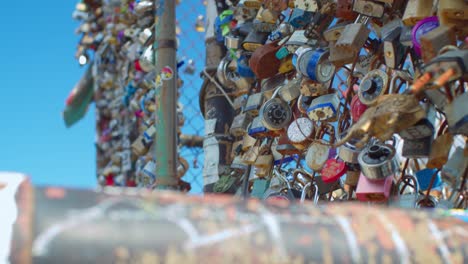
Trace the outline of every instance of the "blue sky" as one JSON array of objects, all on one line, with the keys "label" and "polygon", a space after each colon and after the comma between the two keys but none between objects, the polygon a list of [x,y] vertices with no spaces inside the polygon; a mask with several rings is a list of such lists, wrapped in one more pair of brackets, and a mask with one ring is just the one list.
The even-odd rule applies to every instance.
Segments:
[{"label": "blue sky", "polygon": [[95,187],[94,111],[89,112],[86,118],[70,129],[65,128],[61,115],[65,100],[71,89],[81,76],[84,71],[73,58],[78,38],[73,32],[78,24],[72,20],[71,14],[76,4],[76,1],[28,1],[7,1],[2,4],[2,15],[0,21],[2,26],[0,48],[3,54],[0,66],[0,79],[2,86],[0,98],[0,119],[2,123],[0,133],[0,170],[24,172],[30,175],[35,184],[64,185],[78,187]]},{"label": "blue sky", "polygon": [[[1,33],[0,49],[2,53],[2,63],[0,63],[0,80],[2,86],[0,100],[0,171],[15,171],[29,174],[36,185],[54,185],[87,188],[96,186],[95,167],[95,155],[94,110],[92,106],[84,119],[69,129],[65,127],[61,115],[65,100],[72,88],[82,75],[84,71],[74,58],[78,37],[74,32],[79,23],[72,20],[71,16],[77,1],[25,1],[5,1],[2,5],[3,12],[0,17]],[[185,1],[190,4],[177,15],[194,16],[181,21],[182,28],[192,28],[197,14],[202,14],[204,10],[201,0]],[[186,32],[192,40],[196,40],[198,44],[203,45],[203,33]],[[184,80],[199,88],[199,77],[189,76]],[[197,67],[203,66],[202,54],[196,61]],[[182,47],[181,53],[188,53],[194,47]],[[198,110],[198,102],[193,108],[186,109],[193,114]],[[197,92],[192,90],[189,98],[196,96]]]}]

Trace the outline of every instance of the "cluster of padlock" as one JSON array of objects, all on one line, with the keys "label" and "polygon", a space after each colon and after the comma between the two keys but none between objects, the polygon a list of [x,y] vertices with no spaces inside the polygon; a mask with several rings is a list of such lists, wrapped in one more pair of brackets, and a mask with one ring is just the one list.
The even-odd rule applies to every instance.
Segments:
[{"label": "cluster of padlock", "polygon": [[227,161],[231,168],[230,177],[249,179],[243,191],[264,199],[276,198],[310,200],[316,202],[354,200],[365,202],[385,203],[403,207],[424,207],[467,208],[468,188],[466,184],[468,160],[466,144],[468,133],[468,96],[466,92],[468,72],[468,1],[457,0],[232,0],[217,1],[218,15],[212,25],[217,43],[225,46],[226,53],[212,75],[205,71],[203,76],[220,89],[236,113],[228,130],[232,140],[232,150]]},{"label": "cluster of padlock", "polygon": [[[108,1],[92,0],[82,0],[77,5],[72,17],[81,22],[76,31],[81,37],[75,57],[82,66],[89,64],[87,79],[92,80],[94,89],[93,96],[96,107],[96,125],[97,171],[99,183],[103,186],[134,186],[150,188],[155,187],[156,176],[155,171],[156,161],[152,154],[153,141],[156,130],[154,125],[155,117],[155,92],[161,85],[162,80],[166,80],[177,77],[175,70],[165,66],[161,73],[157,74],[153,60],[153,44],[155,37],[155,16],[159,12],[164,12],[155,6],[155,1],[115,0]],[[179,180],[188,169],[188,162],[180,156],[177,174]],[[184,122],[181,105],[178,105],[178,126],[182,126]],[[186,190],[190,189],[189,184],[180,180],[181,188]],[[178,78],[178,89],[184,83]],[[193,67],[190,63],[186,71],[190,71]],[[178,66],[182,65],[184,61],[179,61]]]}]

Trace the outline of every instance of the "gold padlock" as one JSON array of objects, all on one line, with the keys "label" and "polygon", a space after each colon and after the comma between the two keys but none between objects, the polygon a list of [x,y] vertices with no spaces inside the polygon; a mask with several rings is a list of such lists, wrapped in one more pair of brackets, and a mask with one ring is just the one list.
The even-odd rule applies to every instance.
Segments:
[{"label": "gold padlock", "polygon": [[441,169],[443,166],[448,160],[449,153],[452,146],[453,140],[453,135],[449,133],[446,133],[439,136],[434,140],[427,164],[427,168],[433,169],[438,168],[436,169]]},{"label": "gold padlock", "polygon": [[420,38],[421,46],[424,47],[421,51],[423,60],[426,64],[428,62],[437,56],[439,51],[445,46],[450,45],[456,45],[456,37],[454,29],[454,26],[449,26],[441,25],[425,34]]},{"label": "gold padlock", "polygon": [[261,146],[255,145],[251,147],[242,155],[242,160],[244,164],[251,165],[255,164],[256,161],[259,155],[259,151],[260,147]]},{"label": "gold padlock", "polygon": [[416,25],[417,22],[427,17],[431,16],[433,0],[409,0],[406,7],[404,14],[402,18],[403,23],[407,26],[412,26]]}]

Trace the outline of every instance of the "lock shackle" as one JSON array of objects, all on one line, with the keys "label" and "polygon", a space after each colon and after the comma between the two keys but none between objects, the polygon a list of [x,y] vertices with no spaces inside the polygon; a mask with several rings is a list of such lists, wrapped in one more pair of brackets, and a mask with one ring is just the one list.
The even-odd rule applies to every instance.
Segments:
[{"label": "lock shackle", "polygon": [[298,99],[297,102],[297,108],[302,114],[307,115],[307,108],[308,106],[303,102],[303,98],[304,96],[305,95],[301,94]]},{"label": "lock shackle", "polygon": [[308,178],[309,178],[310,182],[313,182],[314,180],[314,176],[308,173],[308,172],[301,168],[297,168],[299,169],[296,169],[292,172],[293,180],[292,182],[295,183],[299,174],[301,174]]},{"label": "lock shackle", "polygon": [[301,194],[300,203],[305,203],[306,191],[311,188],[312,184],[314,187],[314,197],[313,201],[314,205],[317,205],[319,197],[318,187],[316,183],[315,184],[315,180],[314,182],[308,182],[303,188]]},{"label": "lock shackle", "polygon": [[[412,187],[414,188],[415,196],[418,197],[420,189],[419,183],[417,179],[414,175],[408,175],[408,174],[401,177],[400,178],[396,183],[397,191],[398,196],[401,196],[406,187],[410,184],[404,180],[413,181],[413,185]],[[401,183],[404,183],[404,185],[402,189],[400,190],[399,188]]]},{"label": "lock shackle", "polygon": [[398,93],[402,86],[402,84],[399,85],[398,90],[395,90],[396,82],[398,80],[404,81],[406,84],[406,90],[408,90],[410,85],[409,83],[414,81],[413,80],[413,79],[409,72],[405,71],[395,71],[390,81],[390,85],[389,89],[388,94]]},{"label": "lock shackle", "polygon": [[280,173],[277,167],[274,167],[273,170],[274,175],[284,182],[287,186],[288,189],[291,190],[291,186],[289,181]]}]

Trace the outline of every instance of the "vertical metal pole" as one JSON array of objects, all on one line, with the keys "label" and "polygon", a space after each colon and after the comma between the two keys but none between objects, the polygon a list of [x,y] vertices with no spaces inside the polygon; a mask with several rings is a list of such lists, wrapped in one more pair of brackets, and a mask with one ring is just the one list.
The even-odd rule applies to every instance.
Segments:
[{"label": "vertical metal pole", "polygon": [[[157,130],[155,137],[154,157],[156,162],[157,189],[165,189],[173,187],[177,184],[176,166],[177,160],[177,138],[176,118],[177,86],[176,82],[177,78],[176,58],[175,7],[175,0],[155,0],[156,11],[155,20],[155,27],[154,58],[157,72],[163,85],[157,85],[155,96],[156,104],[156,118],[155,122]],[[159,79],[157,76],[156,83],[158,84]]]}]

